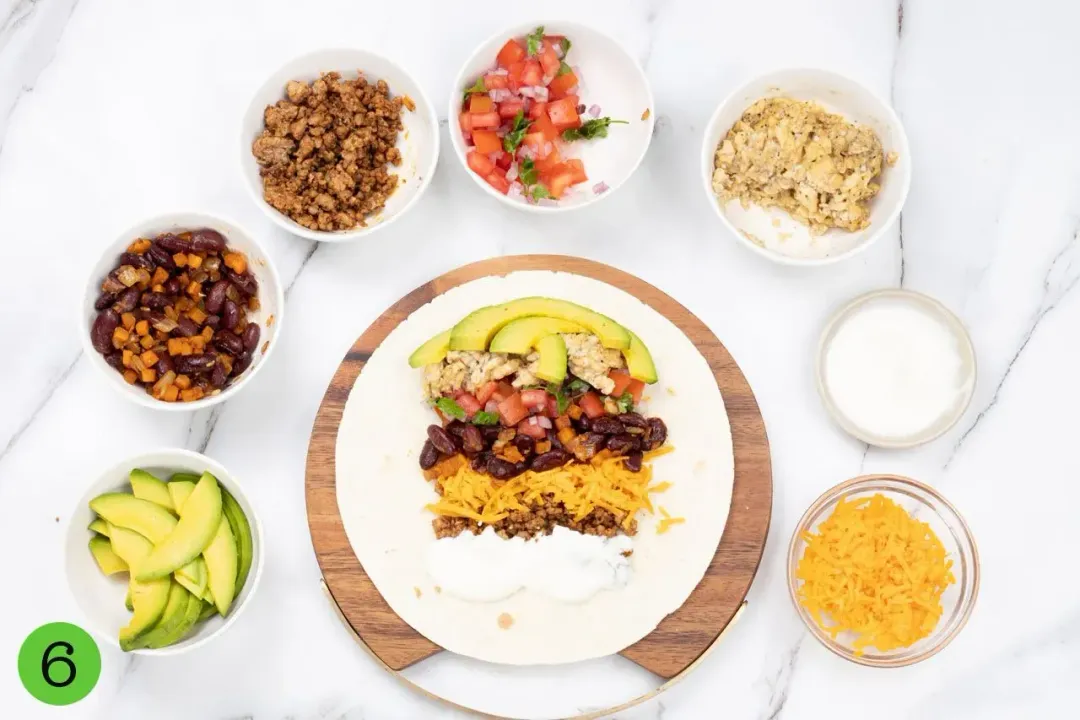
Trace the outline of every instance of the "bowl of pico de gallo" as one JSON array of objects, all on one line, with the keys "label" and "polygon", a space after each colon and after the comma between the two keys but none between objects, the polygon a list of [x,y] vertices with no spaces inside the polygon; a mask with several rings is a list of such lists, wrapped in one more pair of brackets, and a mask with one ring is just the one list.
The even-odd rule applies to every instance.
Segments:
[{"label": "bowl of pico de gallo", "polygon": [[644,158],[652,137],[655,114],[651,89],[640,65],[616,40],[592,28],[572,22],[522,24],[500,32],[483,42],[459,71],[450,100],[450,135],[455,154],[482,190],[517,209],[540,213],[550,213],[587,206],[611,194],[628,180]]}]

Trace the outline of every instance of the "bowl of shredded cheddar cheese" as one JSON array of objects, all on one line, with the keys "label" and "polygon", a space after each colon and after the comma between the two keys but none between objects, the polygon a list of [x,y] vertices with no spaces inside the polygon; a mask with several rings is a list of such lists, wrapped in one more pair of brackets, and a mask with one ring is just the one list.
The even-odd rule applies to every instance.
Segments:
[{"label": "bowl of shredded cheddar cheese", "polygon": [[832,652],[853,662],[874,667],[902,667],[930,658],[947,645],[966,624],[978,596],[980,571],[977,547],[968,526],[952,504],[930,486],[899,475],[866,475],[841,483],[822,494],[802,516],[789,545],[788,582],[793,605],[811,633]]}]

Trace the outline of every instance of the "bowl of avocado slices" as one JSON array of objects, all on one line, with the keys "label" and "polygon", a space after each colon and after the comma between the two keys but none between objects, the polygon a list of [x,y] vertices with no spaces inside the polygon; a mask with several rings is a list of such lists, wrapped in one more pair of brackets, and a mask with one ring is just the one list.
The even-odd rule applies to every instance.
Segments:
[{"label": "bowl of avocado slices", "polygon": [[126,652],[151,655],[174,654],[191,650],[224,633],[236,620],[257,588],[263,563],[260,523],[251,505],[231,473],[207,456],[183,449],[164,449],[131,457],[109,468],[92,484],[71,513],[65,547],[65,569],[71,593],[90,630]]}]

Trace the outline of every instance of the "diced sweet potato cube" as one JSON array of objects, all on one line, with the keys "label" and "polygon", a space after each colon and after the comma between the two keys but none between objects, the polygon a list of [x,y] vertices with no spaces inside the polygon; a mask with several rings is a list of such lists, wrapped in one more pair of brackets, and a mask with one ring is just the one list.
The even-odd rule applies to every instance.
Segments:
[{"label": "diced sweet potato cube", "polygon": [[141,373],[140,378],[143,383],[152,383],[156,380],[157,376],[156,369],[148,367],[144,369]]},{"label": "diced sweet potato cube", "polygon": [[135,323],[135,332],[139,335],[149,335],[150,328],[148,320],[141,320]]},{"label": "diced sweet potato cube", "polygon": [[205,343],[209,343],[213,337],[215,331],[210,326],[205,326],[201,332],[201,336]]},{"label": "diced sweet potato cube", "polygon": [[179,297],[175,303],[175,308],[178,313],[184,313],[194,307],[195,307],[195,303],[190,299],[186,297]]},{"label": "diced sweet potato cube", "polygon": [[163,399],[168,402],[174,402],[177,400],[180,390],[174,385],[170,385],[165,388],[163,395]]},{"label": "diced sweet potato cube", "polygon": [[194,322],[199,325],[202,325],[208,317],[207,313],[199,307],[193,307],[188,313],[188,317]]},{"label": "diced sweet potato cube", "polygon": [[125,349],[122,352],[122,365],[125,367],[130,367],[134,354],[131,350]]},{"label": "diced sweet potato cube", "polygon": [[151,283],[151,276],[149,271],[144,268],[138,268],[136,272],[137,283],[143,288],[148,287]]},{"label": "diced sweet potato cube", "polygon": [[175,385],[182,390],[185,390],[191,387],[192,382],[189,376],[181,374],[176,377],[175,381]]},{"label": "diced sweet potato cube", "polygon": [[128,369],[124,371],[123,376],[126,382],[130,384],[134,384],[138,377],[137,373],[134,370]]},{"label": "diced sweet potato cube", "polygon": [[576,404],[572,404],[567,408],[567,413],[572,420],[577,420],[581,417],[583,412],[581,408]]},{"label": "diced sweet potato cube", "polygon": [[231,269],[238,274],[243,274],[247,268],[247,261],[242,253],[232,252],[226,252],[223,259],[225,266]]},{"label": "diced sweet potato cube", "polygon": [[155,339],[148,335],[140,337],[139,344],[143,349],[149,349],[153,347],[155,343]]},{"label": "diced sweet potato cube", "polygon": [[179,338],[169,338],[167,341],[167,350],[170,355],[181,355],[183,347],[183,340]]},{"label": "diced sweet potato cube", "polygon": [[202,288],[200,284],[192,280],[188,285],[186,289],[186,294],[194,299],[198,299],[202,297]]},{"label": "diced sweet potato cube", "polygon": [[557,436],[560,442],[565,445],[575,438],[575,431],[571,428],[563,428],[558,431]]},{"label": "diced sweet potato cube", "polygon": [[247,306],[250,311],[255,312],[260,309],[261,305],[257,297],[251,296],[248,300]]},{"label": "diced sweet potato cube", "polygon": [[121,320],[123,327],[129,331],[135,327],[136,321],[135,314],[128,312],[121,315]]},{"label": "diced sweet potato cube", "polygon": [[148,350],[140,355],[141,359],[145,365],[149,366],[153,366],[157,364],[159,360],[159,356],[152,350]]},{"label": "diced sweet potato cube", "polygon": [[191,336],[187,341],[196,351],[200,352],[204,349],[206,342],[201,335]]},{"label": "diced sweet potato cube", "polygon": [[136,254],[144,254],[149,248],[151,244],[151,241],[147,239],[139,239],[128,245],[127,251]]},{"label": "diced sweet potato cube", "polygon": [[546,440],[540,441],[535,444],[535,452],[538,454],[544,453],[550,451],[551,447],[551,442]]},{"label": "diced sweet potato cube", "polygon": [[177,253],[172,256],[175,264],[179,267],[185,267],[188,263],[188,256],[184,253]]},{"label": "diced sweet potato cube", "polygon": [[193,269],[197,269],[201,266],[203,262],[203,258],[193,253],[187,254],[187,266]]},{"label": "diced sweet potato cube", "polygon": [[169,273],[163,268],[159,266],[156,268],[152,277],[152,284],[157,285],[162,285],[169,279]]},{"label": "diced sweet potato cube", "polygon": [[114,329],[112,338],[113,346],[118,349],[124,346],[125,343],[129,340],[130,334],[128,330],[121,326]]},{"label": "diced sweet potato cube", "polygon": [[163,310],[165,316],[174,321],[178,320],[179,316],[176,308],[171,305],[167,305]]},{"label": "diced sweet potato cube", "polygon": [[179,392],[180,398],[183,402],[192,402],[201,399],[205,392],[199,387],[193,387],[188,389]]}]

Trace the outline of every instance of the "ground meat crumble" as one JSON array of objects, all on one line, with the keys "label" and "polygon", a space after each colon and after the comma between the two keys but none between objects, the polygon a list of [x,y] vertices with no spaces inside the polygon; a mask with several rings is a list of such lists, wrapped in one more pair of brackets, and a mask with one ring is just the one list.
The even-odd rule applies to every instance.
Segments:
[{"label": "ground meat crumble", "polygon": [[[619,533],[623,518],[603,508],[597,508],[582,520],[576,521],[560,502],[555,501],[551,496],[545,496],[543,504],[533,506],[527,510],[513,511],[504,519],[492,525],[498,535],[506,539],[517,537],[528,539],[540,535],[550,534],[555,526],[559,525],[585,534],[612,537]],[[487,526],[468,518],[438,516],[431,522],[437,539],[456,536],[466,531],[478,534]],[[637,520],[632,520],[627,528],[621,528],[624,534],[631,536],[637,533]]]}]

